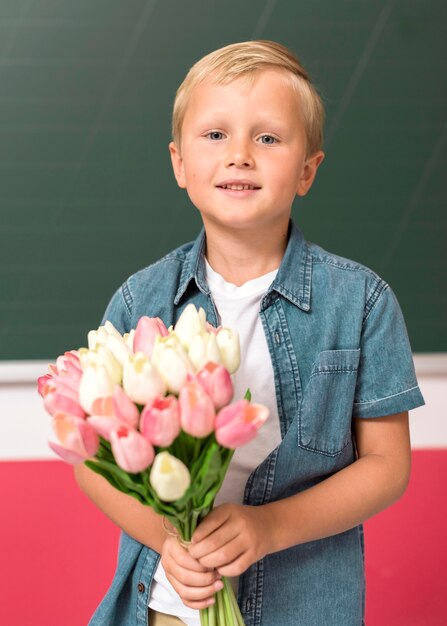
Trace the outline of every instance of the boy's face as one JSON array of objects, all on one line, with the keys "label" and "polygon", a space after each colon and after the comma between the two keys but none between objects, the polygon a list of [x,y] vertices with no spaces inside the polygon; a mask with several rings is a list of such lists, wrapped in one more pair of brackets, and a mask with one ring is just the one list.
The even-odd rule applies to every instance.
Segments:
[{"label": "boy's face", "polygon": [[201,213],[204,225],[225,229],[251,229],[280,226],[286,229],[295,195],[305,195],[311,186],[318,167],[324,155],[321,151],[306,159],[306,135],[301,119],[297,95],[280,71],[266,69],[257,75],[253,84],[238,80],[225,85],[215,85],[208,81],[194,87],[183,122],[181,154],[173,142],[169,145],[175,175],[179,186],[186,189],[191,200]]}]

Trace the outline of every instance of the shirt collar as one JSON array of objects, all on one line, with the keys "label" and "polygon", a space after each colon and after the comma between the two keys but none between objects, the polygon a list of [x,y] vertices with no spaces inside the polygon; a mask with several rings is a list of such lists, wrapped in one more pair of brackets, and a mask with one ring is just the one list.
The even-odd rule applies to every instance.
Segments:
[{"label": "shirt collar", "polygon": [[[287,247],[276,277],[269,289],[268,293],[275,291],[306,312],[310,310],[312,262],[311,254],[301,230],[290,220],[289,229],[289,237]],[[177,306],[192,280],[194,280],[199,290],[205,295],[209,295],[210,291],[206,281],[206,272],[204,259],[206,239],[203,227],[201,232],[188,252],[182,270],[178,289],[173,303]]]}]

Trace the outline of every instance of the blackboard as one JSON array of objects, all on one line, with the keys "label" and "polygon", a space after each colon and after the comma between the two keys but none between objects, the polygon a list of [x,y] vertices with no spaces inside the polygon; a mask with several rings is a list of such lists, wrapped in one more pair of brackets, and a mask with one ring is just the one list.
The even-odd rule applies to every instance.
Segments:
[{"label": "blackboard", "polygon": [[231,42],[260,38],[277,40],[293,49],[308,69],[323,96],[327,112],[325,160],[311,193],[295,205],[292,214],[307,238],[332,251],[370,266],[389,282],[402,305],[414,351],[431,352],[447,351],[446,239],[445,182],[447,127],[446,120],[447,4],[441,0],[323,0],[319,1],[273,0],[255,1],[94,0],[58,1],[0,0],[0,253],[1,257],[0,360],[50,359],[65,350],[86,344],[86,331],[97,326],[110,296],[128,275],[198,234],[200,217],[184,192],[176,187],[169,160],[170,118],[174,93],[189,67],[205,53]]}]

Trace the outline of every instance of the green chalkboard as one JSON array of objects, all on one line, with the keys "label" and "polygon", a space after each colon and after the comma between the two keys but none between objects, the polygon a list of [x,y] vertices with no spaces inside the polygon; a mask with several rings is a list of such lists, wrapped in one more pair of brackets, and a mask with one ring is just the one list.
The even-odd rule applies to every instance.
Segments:
[{"label": "green chalkboard", "polygon": [[87,330],[97,326],[110,296],[126,277],[178,245],[195,237],[200,227],[199,214],[173,179],[168,150],[172,102],[177,86],[191,65],[207,52],[232,42],[260,38],[277,40],[291,47],[305,64],[324,97],[327,110],[326,158],[311,194],[294,206],[294,216],[309,240],[372,267],[389,282],[401,301],[414,351],[446,351],[447,276],[445,186],[447,127],[446,123],[447,5],[443,0],[312,0],[215,1],[205,0],[84,0],[53,2],[46,0],[0,0],[0,359],[45,359],[84,344]]}]

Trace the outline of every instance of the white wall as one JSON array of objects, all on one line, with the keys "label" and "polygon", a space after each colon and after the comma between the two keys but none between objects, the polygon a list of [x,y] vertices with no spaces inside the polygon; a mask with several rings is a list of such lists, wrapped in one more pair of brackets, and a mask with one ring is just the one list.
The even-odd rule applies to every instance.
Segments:
[{"label": "white wall", "polygon": [[[44,410],[42,400],[38,394],[36,382],[38,377],[47,372],[47,362],[39,361],[2,361],[0,365],[0,461],[12,460],[39,459],[43,460],[57,458],[48,447],[47,442],[51,418]],[[447,354],[415,354],[414,359],[419,383],[426,402],[425,406],[410,412],[410,423],[413,448],[447,448]]]}]

